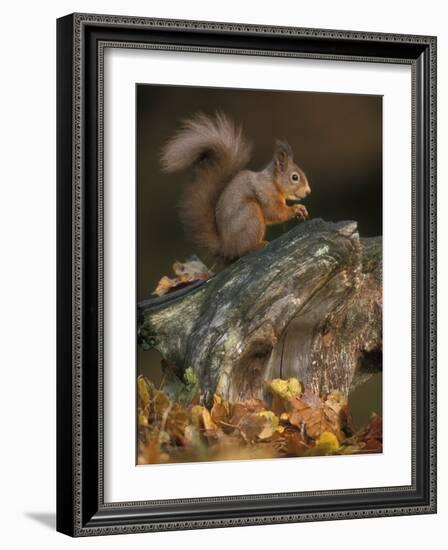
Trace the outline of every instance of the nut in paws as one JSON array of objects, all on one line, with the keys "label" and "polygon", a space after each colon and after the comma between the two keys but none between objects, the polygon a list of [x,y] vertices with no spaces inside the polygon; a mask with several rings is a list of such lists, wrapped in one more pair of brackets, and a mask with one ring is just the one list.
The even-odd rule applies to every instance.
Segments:
[{"label": "nut in paws", "polygon": [[305,206],[301,204],[297,204],[293,206],[295,216],[304,220],[308,219],[309,215],[307,210]]}]

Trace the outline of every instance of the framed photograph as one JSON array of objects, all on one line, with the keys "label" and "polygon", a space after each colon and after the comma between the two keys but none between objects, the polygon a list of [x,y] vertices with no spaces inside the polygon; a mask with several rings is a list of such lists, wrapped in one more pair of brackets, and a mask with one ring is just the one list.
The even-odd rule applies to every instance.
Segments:
[{"label": "framed photograph", "polygon": [[432,513],[436,512],[436,219],[436,37],[81,14],[73,14],[57,20],[58,72],[58,389],[57,530],[72,536],[80,536]]}]

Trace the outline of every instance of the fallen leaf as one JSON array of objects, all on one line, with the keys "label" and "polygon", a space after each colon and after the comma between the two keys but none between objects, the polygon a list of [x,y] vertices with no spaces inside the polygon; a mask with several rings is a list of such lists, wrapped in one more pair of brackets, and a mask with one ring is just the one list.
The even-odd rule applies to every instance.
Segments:
[{"label": "fallen leaf", "polygon": [[201,425],[202,417],[202,409],[205,408],[201,405],[195,405],[191,408],[190,415],[194,425],[196,426],[200,426]]},{"label": "fallen leaf", "polygon": [[149,427],[149,418],[151,410],[151,402],[152,384],[142,376],[140,375],[137,380],[137,420],[139,429],[144,429]]},{"label": "fallen leaf", "polygon": [[302,384],[300,382],[297,378],[290,378],[286,380],[280,379],[274,379],[266,383],[267,389],[272,395],[271,409],[278,415],[280,415],[290,409],[290,401],[292,398],[301,394],[303,390]]},{"label": "fallen leaf", "polygon": [[153,409],[156,416],[161,417],[165,411],[170,405],[171,401],[165,393],[161,391],[157,391],[153,399]]},{"label": "fallen leaf", "polygon": [[382,452],[382,419],[373,412],[369,424],[350,437],[345,440],[341,449],[341,454],[370,453],[378,453]]},{"label": "fallen leaf", "polygon": [[162,296],[172,291],[189,285],[197,281],[206,280],[212,276],[213,276],[213,272],[207,269],[209,268],[195,256],[184,262],[176,261],[173,265],[173,270],[176,276],[172,278],[164,276],[160,279],[154,292],[157,296]]},{"label": "fallen leaf", "polygon": [[263,418],[265,422],[263,427],[257,437],[262,440],[270,438],[279,428],[279,419],[273,412],[268,410],[264,410],[256,413],[259,417]]},{"label": "fallen leaf", "polygon": [[293,425],[305,430],[306,435],[312,439],[317,439],[324,432],[330,432],[334,434],[341,440],[346,436],[342,433],[341,410],[345,405],[345,401],[340,393],[332,392],[326,400],[322,400],[316,395],[311,392],[307,391],[300,397],[294,397],[290,402],[292,407],[292,411],[289,415],[289,422]]},{"label": "fallen leaf", "polygon": [[285,428],[283,435],[286,442],[286,447],[285,451],[287,456],[296,456],[300,457],[305,455],[309,448],[309,446],[304,440],[300,432],[296,430],[293,430]]},{"label": "fallen leaf", "polygon": [[362,431],[358,439],[365,444],[364,450],[372,452],[382,452],[382,419],[375,414],[373,414],[370,422],[366,429]]},{"label": "fallen leaf", "polygon": [[319,437],[316,442],[316,448],[323,452],[325,454],[329,454],[333,453],[338,450],[340,446],[339,442],[337,438],[333,433],[327,431],[322,433]]},{"label": "fallen leaf", "polygon": [[224,423],[229,424],[230,417],[230,407],[229,403],[225,400],[223,400],[220,396],[215,394],[214,396],[214,400],[212,408],[210,412],[213,420],[216,424]]},{"label": "fallen leaf", "polygon": [[194,255],[184,262],[175,261],[173,265],[173,270],[177,277],[178,276],[189,275],[193,276],[199,273],[207,273],[212,276],[213,272],[207,268],[207,267],[198,257]]},{"label": "fallen leaf", "polygon": [[140,409],[144,409],[148,407],[150,403],[150,386],[148,381],[141,375],[137,377],[138,395],[138,406]]},{"label": "fallen leaf", "polygon": [[268,425],[268,423],[264,417],[260,416],[256,413],[248,413],[239,420],[238,427],[244,439],[248,442],[252,442],[256,440],[263,431]]},{"label": "fallen leaf", "polygon": [[212,436],[216,436],[217,432],[217,426],[215,422],[213,420],[210,413],[207,408],[203,407],[202,412],[202,418],[205,431],[205,434],[208,435]]},{"label": "fallen leaf", "polygon": [[[260,399],[250,399],[231,404],[216,393],[213,397],[213,404],[210,410],[197,402],[200,391],[195,371],[188,369],[181,373],[173,364],[168,370],[172,375],[168,384],[157,390],[146,377],[139,376],[137,380],[138,463],[142,464],[221,460],[354,454],[382,452],[382,420],[374,414],[368,425],[353,435],[350,431],[350,413],[346,401],[340,392],[334,391],[321,397],[309,391],[296,393],[303,386],[296,380],[275,380],[267,383],[274,397],[287,408],[279,414]],[[184,399],[192,387],[196,391],[194,400]]]},{"label": "fallen leaf", "polygon": [[280,379],[274,379],[267,383],[267,387],[273,394],[277,395],[283,399],[289,400],[293,397],[302,394],[303,388],[300,382],[297,378],[290,378],[286,380]]},{"label": "fallen leaf", "polygon": [[266,404],[262,401],[258,399],[250,399],[237,403],[233,404],[231,408],[231,413],[230,424],[234,425],[234,426],[238,425],[242,417],[243,417],[249,413],[259,412],[266,409]]}]

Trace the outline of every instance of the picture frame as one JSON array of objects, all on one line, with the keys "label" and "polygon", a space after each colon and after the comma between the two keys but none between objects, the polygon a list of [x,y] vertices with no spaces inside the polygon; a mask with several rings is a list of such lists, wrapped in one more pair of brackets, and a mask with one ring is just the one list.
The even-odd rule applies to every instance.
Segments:
[{"label": "picture frame", "polygon": [[[104,15],[73,14],[57,20],[57,326],[57,530],[71,536],[82,536],[342,519],[436,513],[436,37],[425,36],[174,20]],[[268,57],[272,62],[280,58],[405,65],[412,69],[412,110],[409,114],[412,127],[412,200],[409,206],[412,223],[412,299],[412,351],[409,361],[411,372],[411,484],[403,486],[385,486],[293,492],[276,492],[191,498],[152,499],[150,489],[145,500],[106,502],[104,494],[104,405],[105,401],[104,356],[104,162],[104,52],[107,47],[134,50],[147,47],[162,51],[209,52],[223,57],[229,54]]]}]

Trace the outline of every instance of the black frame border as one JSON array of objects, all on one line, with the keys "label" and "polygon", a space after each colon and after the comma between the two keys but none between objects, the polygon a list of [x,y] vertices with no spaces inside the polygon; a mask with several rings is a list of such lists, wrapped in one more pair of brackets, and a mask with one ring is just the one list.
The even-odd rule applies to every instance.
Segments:
[{"label": "black frame border", "polygon": [[[83,536],[170,530],[432,513],[436,513],[436,37],[283,27],[86,14],[73,14],[57,20],[57,327],[57,530],[72,536]],[[413,176],[413,256],[412,260],[413,314],[413,458],[412,486],[380,488],[138,502],[104,503],[103,491],[102,403],[103,223],[102,131],[103,127],[103,54],[106,47],[137,48],[241,54],[406,64],[412,66],[413,128],[412,168]]]}]

